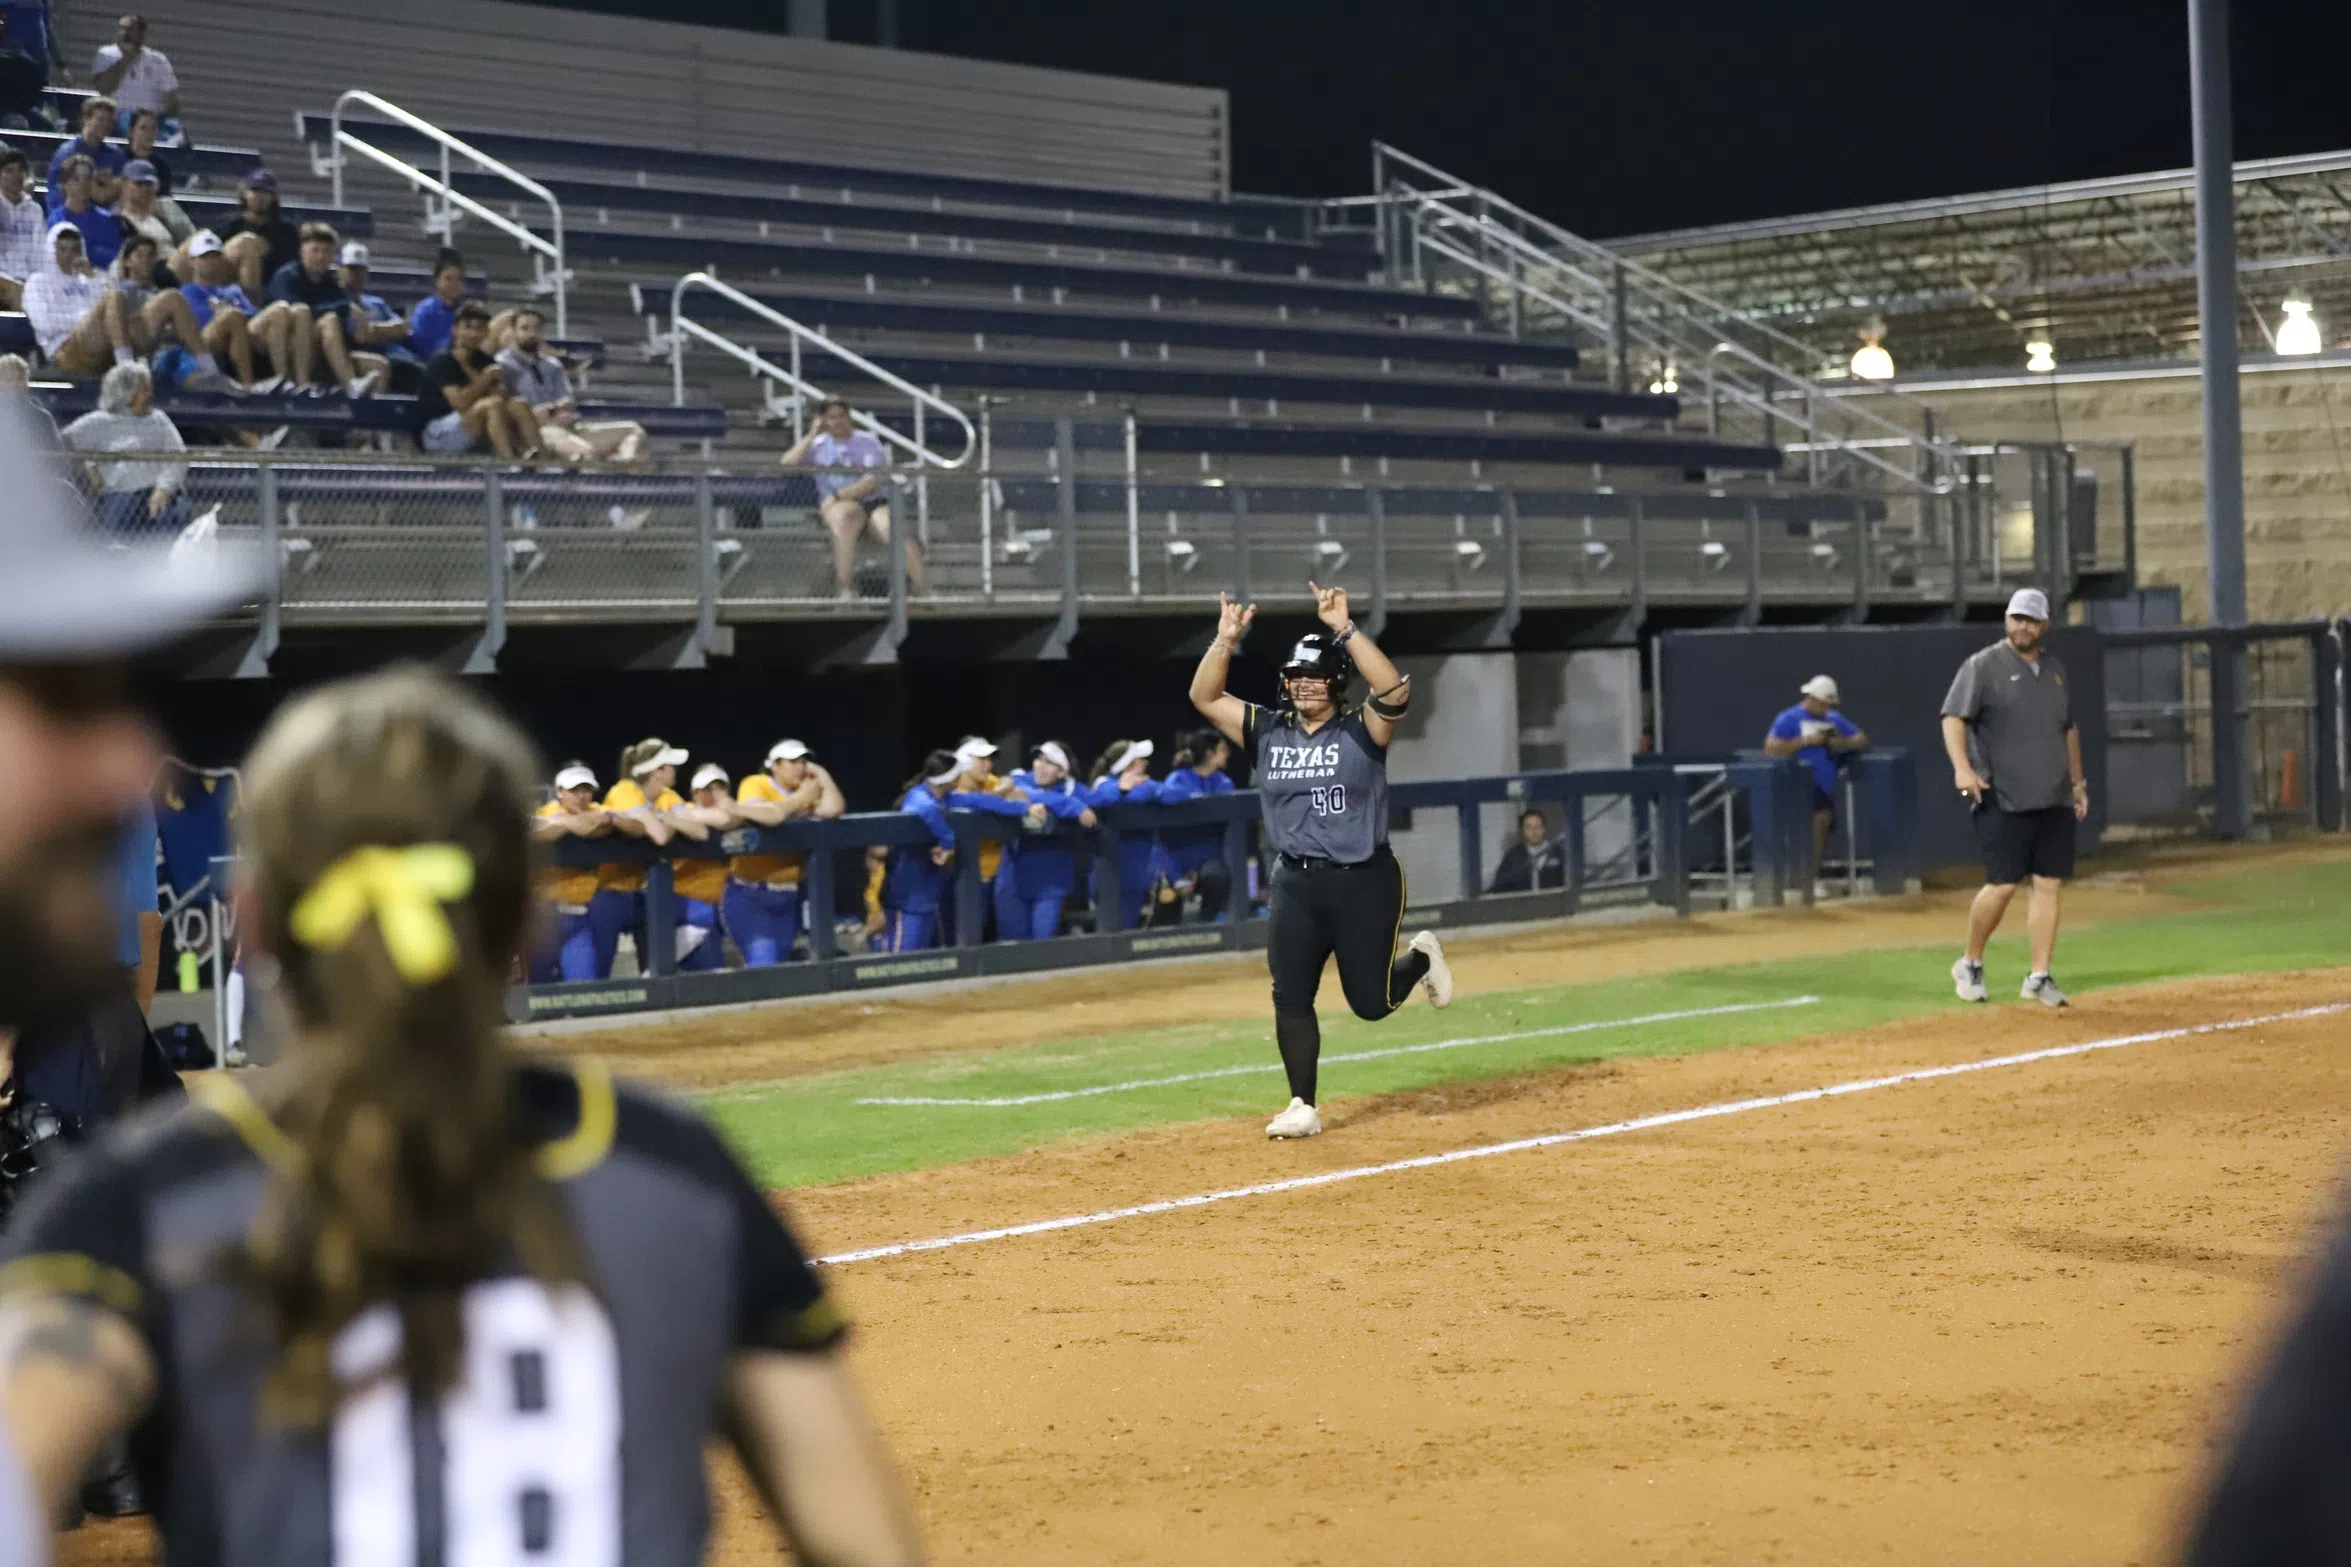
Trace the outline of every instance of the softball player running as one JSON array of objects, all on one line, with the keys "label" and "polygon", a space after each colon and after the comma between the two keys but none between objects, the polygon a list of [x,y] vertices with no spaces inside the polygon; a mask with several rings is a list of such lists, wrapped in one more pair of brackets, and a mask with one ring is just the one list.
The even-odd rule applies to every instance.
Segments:
[{"label": "softball player running", "polygon": [[[619,775],[602,802],[616,832],[664,846],[676,830],[668,813],[683,803],[673,787],[677,768],[689,759],[686,751],[650,737],[623,750]],[[610,975],[621,935],[628,932],[634,941],[640,972],[647,963],[644,899],[645,864],[629,862],[609,862],[598,866],[598,889],[588,908],[599,979]]]},{"label": "softball player running", "polygon": [[[1277,1042],[1292,1094],[1289,1106],[1266,1127],[1269,1138],[1314,1136],[1322,1130],[1316,1100],[1320,1036],[1314,1004],[1325,964],[1335,953],[1345,998],[1358,1016],[1375,1022],[1388,1016],[1422,986],[1438,1008],[1452,1001],[1452,978],[1433,932],[1419,932],[1400,958],[1395,951],[1406,897],[1403,871],[1388,847],[1387,746],[1410,698],[1407,680],[1349,617],[1346,592],[1310,585],[1326,632],[1311,633],[1295,644],[1281,670],[1282,701],[1271,711],[1242,701],[1225,690],[1230,660],[1255,611],[1220,594],[1220,627],[1191,681],[1193,704],[1221,733],[1253,753],[1267,845],[1278,854],[1269,910],[1269,957]],[[1348,684],[1360,667],[1373,692],[1357,709],[1344,706]]]},{"label": "softball player running", "polygon": [[950,867],[958,844],[945,812],[950,806],[1028,819],[1031,825],[1041,826],[1048,818],[1043,804],[1012,802],[992,793],[960,792],[957,784],[967,776],[966,759],[951,751],[935,750],[925,758],[922,773],[909,782],[898,808],[923,820],[934,838],[928,845],[899,845],[891,847],[883,900],[890,914],[882,945],[891,952],[921,951],[940,943],[942,914],[953,881]]},{"label": "softball player running", "polygon": [[[730,864],[724,907],[725,923],[748,967],[770,966],[783,961],[793,952],[802,915],[800,886],[804,856],[794,853],[739,855]],[[845,813],[845,798],[827,770],[812,760],[810,750],[798,739],[781,739],[770,749],[764,772],[744,777],[735,793],[735,813],[739,821],[758,826],[777,826],[796,817],[835,818]],[[827,911],[811,911],[813,917],[824,917]]]},{"label": "softball player running", "polygon": [[1052,820],[1040,831],[1011,842],[993,888],[999,939],[1006,941],[1049,939],[1059,934],[1062,912],[1076,881],[1077,847],[1067,830],[1053,831],[1054,822],[1091,829],[1096,823],[1088,789],[1075,780],[1066,749],[1059,742],[1047,740],[1034,748],[1030,768],[1012,773],[1009,781],[1026,801],[1042,806]]},{"label": "softball player running", "polygon": [[532,918],[528,813],[535,763],[519,734],[451,680],[398,671],[324,689],[283,708],[248,763],[242,839],[252,883],[245,930],[278,960],[295,1030],[284,1067],[255,1089],[209,1073],[196,1106],[110,1134],[29,1207],[0,1282],[0,1419],[40,1497],[62,1505],[101,1442],[130,1430],[170,1562],[248,1567],[686,1563],[700,1560],[708,1524],[703,1445],[723,1427],[806,1561],[911,1562],[920,1548],[889,1462],[837,1352],[844,1325],[788,1230],[710,1130],[685,1110],[615,1084],[592,1064],[521,1058],[501,1042],[502,987]]},{"label": "softball player running", "polygon": [[[532,956],[528,974],[533,983],[594,980],[608,976],[609,965],[599,972],[595,938],[590,926],[589,908],[599,885],[595,868],[548,865],[541,873],[540,892],[550,911],[554,927],[542,951]],[[556,797],[538,808],[533,823],[533,837],[545,843],[568,836],[601,837],[612,831],[610,815],[596,804],[596,775],[584,762],[571,761],[556,773],[553,782]]]},{"label": "softball player running", "polygon": [[[1160,799],[1163,785],[1151,777],[1149,767],[1155,748],[1151,740],[1115,740],[1096,761],[1089,803],[1098,809],[1121,803],[1147,803]],[[1124,832],[1119,839],[1118,860],[1120,896],[1127,909],[1124,928],[1140,924],[1150,895],[1157,845],[1154,833]],[[1095,889],[1098,929],[1115,929],[1102,906],[1098,859]]]},{"label": "softball player running", "polygon": [[[676,947],[677,968],[683,972],[703,972],[723,968],[725,937],[720,908],[728,883],[728,862],[722,859],[679,858],[673,866],[673,888],[679,901]],[[671,813],[679,835],[706,843],[712,830],[723,832],[736,824],[728,773],[715,762],[699,766],[691,781],[690,799]]]}]

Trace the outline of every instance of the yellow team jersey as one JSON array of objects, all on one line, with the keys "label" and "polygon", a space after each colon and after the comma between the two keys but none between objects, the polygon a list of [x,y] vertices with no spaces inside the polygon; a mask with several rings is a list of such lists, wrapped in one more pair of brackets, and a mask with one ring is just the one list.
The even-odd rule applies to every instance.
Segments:
[{"label": "yellow team jersey", "polygon": [[[541,872],[541,893],[550,903],[567,908],[584,908],[598,888],[598,871],[591,867],[552,865]],[[558,801],[548,801],[535,813],[542,819],[570,815]]]},{"label": "yellow team jersey", "polygon": [[[804,857],[797,853],[738,855],[729,862],[728,874],[742,882],[780,887],[797,886],[801,878]],[[787,798],[786,792],[767,773],[753,773],[742,779],[735,792],[738,803],[755,801],[782,804]]]},{"label": "yellow team jersey", "polygon": [[673,888],[679,896],[715,905],[722,899],[727,880],[727,861],[714,859],[682,858],[675,862],[673,873]]},{"label": "yellow team jersey", "polygon": [[[598,866],[596,872],[598,889],[627,893],[642,891],[646,872],[642,864],[608,862]],[[615,812],[631,811],[646,806],[648,802],[643,790],[634,780],[624,779],[614,784],[603,801],[603,808]],[[666,811],[683,804],[682,798],[672,789],[665,789],[659,798],[650,802],[657,811]]]}]

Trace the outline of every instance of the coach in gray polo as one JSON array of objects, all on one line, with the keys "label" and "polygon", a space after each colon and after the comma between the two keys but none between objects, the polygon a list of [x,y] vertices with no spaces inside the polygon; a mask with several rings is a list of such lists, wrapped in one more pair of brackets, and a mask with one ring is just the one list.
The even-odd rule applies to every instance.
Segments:
[{"label": "coach in gray polo", "polygon": [[1958,790],[1970,803],[1987,881],[1972,902],[1966,951],[1951,969],[1960,1000],[1985,1001],[1983,954],[2017,890],[2029,875],[2032,887],[2027,916],[2031,966],[2020,995],[2054,1008],[2068,1004],[2050,974],[2063,882],[2073,874],[2078,823],[2088,814],[2088,791],[2066,674],[2058,659],[2040,647],[2050,612],[2043,592],[2029,588],[2016,591],[2007,608],[2004,639],[1970,656],[1960,667],[1942,707],[1942,732]]}]

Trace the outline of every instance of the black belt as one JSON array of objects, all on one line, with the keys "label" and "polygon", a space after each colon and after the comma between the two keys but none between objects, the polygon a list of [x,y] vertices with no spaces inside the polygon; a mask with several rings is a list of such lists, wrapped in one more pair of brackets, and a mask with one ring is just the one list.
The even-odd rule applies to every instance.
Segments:
[{"label": "black belt", "polygon": [[1279,862],[1285,868],[1302,872],[1314,872],[1341,869],[1370,863],[1388,853],[1388,845],[1382,844],[1377,847],[1369,859],[1358,862],[1342,862],[1328,857],[1296,855],[1284,852],[1278,855]]}]

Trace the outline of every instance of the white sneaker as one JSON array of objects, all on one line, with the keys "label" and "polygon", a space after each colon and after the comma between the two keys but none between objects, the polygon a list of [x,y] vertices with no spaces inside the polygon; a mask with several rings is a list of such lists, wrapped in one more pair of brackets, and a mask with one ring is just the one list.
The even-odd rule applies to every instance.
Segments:
[{"label": "white sneaker", "polygon": [[1424,954],[1429,960],[1428,972],[1420,983],[1433,1006],[1440,1009],[1449,1006],[1453,998],[1453,979],[1438,939],[1432,931],[1423,930],[1415,935],[1408,944],[1409,949]]},{"label": "white sneaker", "polygon": [[378,374],[373,371],[354,377],[345,390],[350,399],[361,399],[371,395],[378,381]]},{"label": "white sneaker", "polygon": [[1958,998],[1963,1001],[1980,1003],[1988,999],[1983,974],[1983,964],[1962,957],[1954,962],[1950,970]]},{"label": "white sneaker", "polygon": [[2069,1006],[2069,1000],[2056,985],[2052,977],[2045,973],[2027,975],[2020,989],[2020,995],[2022,999],[2039,1001],[2044,1007],[2063,1008]]},{"label": "white sneaker", "polygon": [[1269,1122],[1265,1134],[1272,1139],[1301,1138],[1319,1135],[1322,1127],[1317,1108],[1294,1096],[1286,1109]]}]

